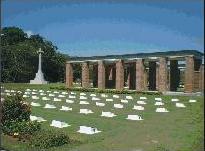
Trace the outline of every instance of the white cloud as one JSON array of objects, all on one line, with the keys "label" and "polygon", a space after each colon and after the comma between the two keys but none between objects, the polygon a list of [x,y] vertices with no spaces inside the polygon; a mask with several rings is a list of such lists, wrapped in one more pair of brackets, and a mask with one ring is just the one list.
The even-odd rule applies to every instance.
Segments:
[{"label": "white cloud", "polygon": [[26,30],[28,31],[24,31],[27,33],[28,37],[29,37],[34,34],[31,30]]}]

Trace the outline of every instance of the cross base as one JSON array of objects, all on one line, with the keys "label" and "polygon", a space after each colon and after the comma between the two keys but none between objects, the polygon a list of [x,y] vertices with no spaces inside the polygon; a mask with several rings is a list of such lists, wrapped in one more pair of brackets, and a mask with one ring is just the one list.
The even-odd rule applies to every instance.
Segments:
[{"label": "cross base", "polygon": [[45,80],[42,72],[40,71],[39,70],[36,74],[36,75],[34,80],[30,80],[30,84],[46,84],[49,82],[45,81]]}]

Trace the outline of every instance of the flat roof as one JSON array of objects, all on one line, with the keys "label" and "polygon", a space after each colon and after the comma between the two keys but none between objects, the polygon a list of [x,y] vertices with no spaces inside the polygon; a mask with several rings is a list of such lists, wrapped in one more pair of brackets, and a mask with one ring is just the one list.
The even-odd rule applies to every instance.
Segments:
[{"label": "flat roof", "polygon": [[191,55],[197,58],[198,58],[202,59],[204,54],[202,52],[195,50],[181,50],[179,51],[170,51],[162,52],[144,53],[129,54],[117,55],[110,55],[100,56],[82,57],[71,57],[70,56],[69,61],[90,61],[105,60],[109,59],[107,60],[114,59],[112,60],[118,59],[122,59],[126,60],[140,58],[147,59],[145,58],[150,58],[167,57],[182,57]]}]

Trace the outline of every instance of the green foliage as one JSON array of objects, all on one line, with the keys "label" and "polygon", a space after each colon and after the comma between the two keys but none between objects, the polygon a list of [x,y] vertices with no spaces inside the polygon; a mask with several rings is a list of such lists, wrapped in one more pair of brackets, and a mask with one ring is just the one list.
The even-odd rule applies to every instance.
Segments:
[{"label": "green foliage", "polygon": [[151,92],[145,91],[147,92],[143,91],[145,92],[141,91],[137,91],[123,90],[121,91],[113,89],[102,89],[86,88],[81,88],[77,87],[67,88],[64,86],[58,86],[56,87],[50,87],[50,89],[65,90],[72,91],[87,92],[103,93],[121,94],[140,94],[155,95],[160,95],[163,93],[159,92]]},{"label": "green foliage", "polygon": [[16,95],[6,97],[4,103],[3,101],[2,114],[2,129],[4,133],[5,134],[20,138],[21,139],[25,139],[32,134],[37,131],[40,130],[40,123],[30,121],[31,107],[28,103],[25,102],[21,94],[17,93],[16,94]]},{"label": "green foliage", "polygon": [[9,45],[13,45],[19,42],[21,42],[27,39],[27,37],[26,33],[24,33],[22,29],[15,27],[5,27],[4,29],[3,27],[2,34],[3,34],[2,37],[1,45],[4,46]]},{"label": "green foliage", "polygon": [[27,121],[31,120],[28,118],[30,118],[31,110],[31,106],[27,103],[24,100],[21,94],[17,93],[15,94],[17,95],[11,96],[6,97],[4,103],[3,101],[2,114],[2,124],[6,123],[7,122],[15,121],[16,122]]},{"label": "green foliage", "polygon": [[70,141],[69,136],[60,131],[43,130],[38,132],[31,138],[30,143],[30,144],[32,147],[45,148],[56,147],[66,144],[68,144]]},{"label": "green foliage", "polygon": [[21,139],[27,138],[26,137],[31,135],[35,132],[40,130],[40,123],[31,121],[24,121],[20,122],[12,121],[6,121],[3,126],[2,129],[4,133],[5,134],[17,137]]},{"label": "green foliage", "polygon": [[82,73],[81,69],[82,71],[81,66],[80,64],[73,64],[73,69],[76,69],[74,70],[73,71],[73,77],[74,79],[73,80],[77,82],[80,82],[81,76],[81,71]]},{"label": "green foliage", "polygon": [[57,146],[55,147],[60,146],[64,144],[69,143],[69,137],[65,134],[61,132],[50,131],[44,130],[41,131],[41,124],[35,121],[30,121],[30,119],[31,109],[29,104],[24,102],[23,98],[21,94],[17,93],[17,94],[12,96],[6,97],[4,102],[3,103],[2,114],[3,112],[2,123],[2,129],[4,134],[12,136],[17,138],[20,140],[25,141],[29,141],[32,147],[47,148]]},{"label": "green foliage", "polygon": [[24,33],[22,29],[14,27],[6,27],[2,29],[3,36],[1,37],[2,41],[1,45],[2,51],[2,62],[1,60],[2,68],[2,82],[28,82],[35,77],[35,73],[37,72],[38,66],[38,57],[37,50],[41,47],[45,54],[42,55],[43,67],[42,69],[45,74],[45,79],[51,82],[63,82],[65,77],[65,63],[69,56],[57,52],[57,47],[52,44],[52,42],[46,40],[39,35],[33,35],[29,37]]}]

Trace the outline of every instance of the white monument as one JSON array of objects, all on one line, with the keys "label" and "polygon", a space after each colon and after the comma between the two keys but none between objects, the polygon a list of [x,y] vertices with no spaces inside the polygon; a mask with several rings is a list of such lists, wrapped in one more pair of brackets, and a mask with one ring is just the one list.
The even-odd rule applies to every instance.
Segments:
[{"label": "white monument", "polygon": [[37,72],[34,80],[30,80],[30,84],[47,84],[47,81],[45,81],[44,76],[42,72],[41,65],[41,53],[42,53],[44,52],[40,49],[42,48],[39,48],[39,51],[37,51],[39,54],[39,61],[38,68],[38,72]]}]

